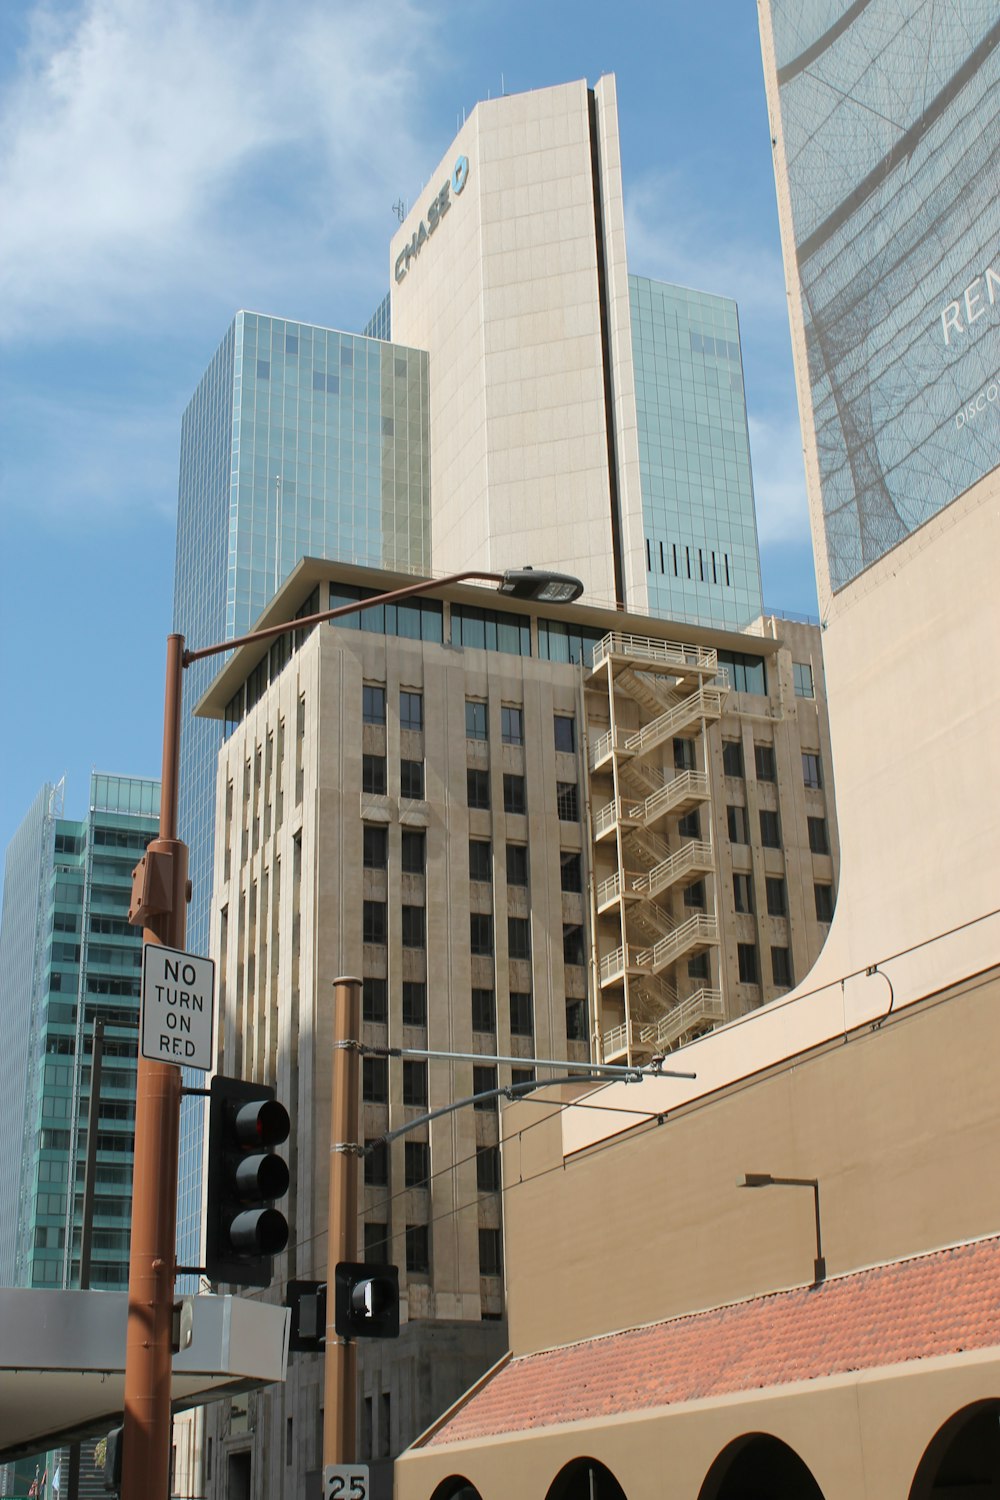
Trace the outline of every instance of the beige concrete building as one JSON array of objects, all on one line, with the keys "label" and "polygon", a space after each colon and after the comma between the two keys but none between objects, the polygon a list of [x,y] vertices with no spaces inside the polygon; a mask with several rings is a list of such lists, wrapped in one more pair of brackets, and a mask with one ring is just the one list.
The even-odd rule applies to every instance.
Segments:
[{"label": "beige concrete building", "polygon": [[396,1466],[399,1500],[488,1500],[506,1494],[731,1500],[763,1494],[817,1500],[911,1500],[1000,1493],[1000,1328],[994,1311],[1000,1252],[993,1167],[1000,1141],[993,1063],[1000,982],[1000,805],[992,790],[1000,748],[1000,700],[989,661],[1000,624],[994,575],[1000,494],[995,250],[1000,214],[988,167],[1000,148],[994,102],[1000,82],[995,9],[956,2],[934,9],[761,0],[761,27],[819,583],[842,862],[837,911],[819,960],[788,995],[691,1043],[676,1058],[696,1076],[532,1098],[502,1115],[510,1355]]},{"label": "beige concrete building", "polygon": [[[449,586],[433,597],[353,616],[354,628],[321,626],[289,648],[243,647],[232,656],[198,709],[228,721],[220,764],[212,939],[220,990],[219,1072],[273,1081],[292,1115],[289,1252],[277,1262],[274,1298],[288,1279],[325,1276],[333,978],[347,972],[362,975],[365,1042],[480,1055],[479,1063],[364,1059],[362,1132],[370,1141],[446,1102],[532,1077],[533,1059],[644,1061],[786,992],[817,958],[833,916],[837,847],[819,629],[769,618],[748,636],[686,627],[577,604],[561,609],[516,603],[480,588]],[[367,1156],[358,1236],[370,1259],[387,1254],[400,1267],[405,1324],[400,1340],[361,1348],[360,1444],[386,1494],[390,1460],[507,1348],[498,1112],[492,1104],[446,1116]],[[231,1412],[209,1412],[209,1494],[225,1495],[231,1465],[252,1476],[253,1493],[309,1492],[320,1469],[322,1361],[296,1356],[287,1383]],[[260,623],[305,615],[409,581],[390,574],[303,560]]]}]

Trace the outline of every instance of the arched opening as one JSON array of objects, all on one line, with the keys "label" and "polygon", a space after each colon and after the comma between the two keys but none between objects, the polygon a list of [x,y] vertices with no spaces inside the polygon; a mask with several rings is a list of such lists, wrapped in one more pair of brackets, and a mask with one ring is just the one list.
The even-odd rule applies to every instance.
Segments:
[{"label": "arched opening", "polygon": [[581,1457],[570,1462],[556,1475],[546,1494],[546,1500],[627,1500],[625,1493],[612,1472],[604,1465],[593,1458]]},{"label": "arched opening", "polygon": [[933,1500],[960,1493],[964,1500],[986,1500],[1000,1494],[1000,1398],[973,1404],[957,1412],[938,1430],[925,1451],[917,1470],[910,1491],[909,1500]]},{"label": "arched opening", "polygon": [[462,1476],[458,1475],[452,1475],[440,1482],[432,1493],[431,1500],[482,1500],[479,1492],[471,1482]]},{"label": "arched opening", "polygon": [[805,1463],[787,1444],[768,1434],[752,1433],[734,1440],[720,1453],[712,1465],[700,1490],[698,1500],[823,1500],[822,1492]]}]

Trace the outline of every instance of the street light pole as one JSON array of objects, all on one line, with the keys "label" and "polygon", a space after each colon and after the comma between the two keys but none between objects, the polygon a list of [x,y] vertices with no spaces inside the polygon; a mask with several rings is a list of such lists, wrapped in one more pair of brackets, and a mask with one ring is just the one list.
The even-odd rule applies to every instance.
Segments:
[{"label": "street light pole", "polygon": [[354,1462],[356,1443],[357,1357],[356,1343],[335,1331],[335,1292],[337,1263],[357,1261],[357,1211],[358,1195],[360,1068],[361,979],[341,976],[334,984],[333,1048],[329,1180],[327,1276],[327,1322],[325,1340],[323,1454],[324,1466]]},{"label": "street light pole", "polygon": [[[181,1076],[180,1067],[140,1057],[138,1061],[124,1401],[121,1500],[165,1500],[169,1490],[173,1300],[176,1271],[176,1213]],[[134,870],[129,922],[143,926],[143,942],[184,950],[187,905],[190,898],[187,846],[178,835],[179,762],[183,671],[191,662],[368,609],[466,581],[492,582],[508,597],[558,604],[571,602],[583,592],[581,581],[565,575],[525,568],[499,573],[470,569],[438,579],[427,579],[304,618],[279,623],[234,639],[190,651],[181,634],[168,635],[159,834]],[[357,1130],[357,1054],[353,1055],[355,1087],[353,1120],[341,1132],[342,1142]],[[358,1039],[359,1018],[349,1026],[349,1007],[341,1036]],[[342,981],[357,986],[353,993],[356,1006],[360,982]],[[357,1158],[353,1164],[356,1203]],[[338,1197],[346,1191],[339,1179]]]}]

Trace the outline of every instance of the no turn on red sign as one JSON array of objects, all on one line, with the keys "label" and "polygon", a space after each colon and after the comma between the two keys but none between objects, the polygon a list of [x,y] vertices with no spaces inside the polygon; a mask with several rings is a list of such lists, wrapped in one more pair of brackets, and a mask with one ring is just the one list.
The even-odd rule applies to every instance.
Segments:
[{"label": "no turn on red sign", "polygon": [[147,942],[143,947],[140,1046],[141,1055],[150,1060],[180,1064],[209,1072],[214,1065],[213,1044],[214,1018],[214,961]]}]

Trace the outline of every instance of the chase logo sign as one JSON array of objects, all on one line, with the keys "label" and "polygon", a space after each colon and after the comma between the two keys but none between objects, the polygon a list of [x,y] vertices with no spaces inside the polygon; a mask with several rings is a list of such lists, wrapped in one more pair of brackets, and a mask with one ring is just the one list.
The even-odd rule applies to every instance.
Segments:
[{"label": "chase logo sign", "polygon": [[394,273],[396,282],[400,283],[407,275],[412,261],[416,259],[426,241],[437,229],[446,213],[450,210],[452,197],[461,194],[467,182],[469,171],[469,161],[465,155],[458,157],[450,178],[446,180],[427,208],[425,217],[421,218],[418,228],[396,258]]}]

